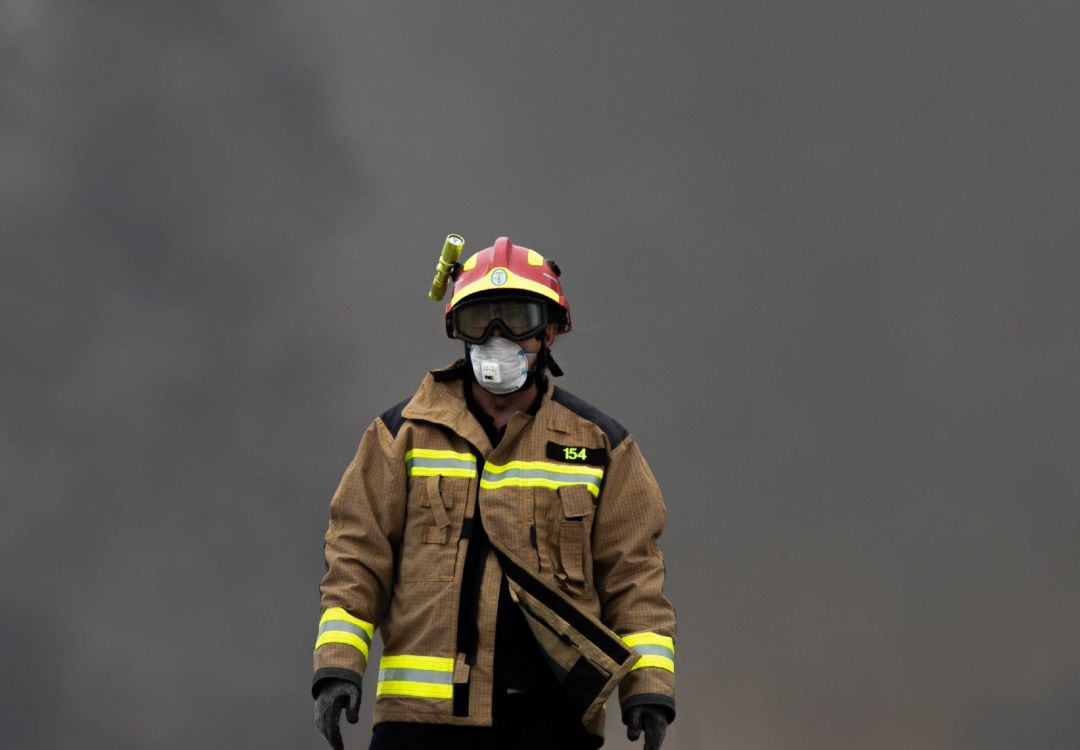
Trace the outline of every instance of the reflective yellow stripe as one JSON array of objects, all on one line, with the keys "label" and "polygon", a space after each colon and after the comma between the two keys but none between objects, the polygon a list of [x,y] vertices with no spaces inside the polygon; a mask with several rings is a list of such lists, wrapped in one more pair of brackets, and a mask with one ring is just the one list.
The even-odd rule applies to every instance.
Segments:
[{"label": "reflective yellow stripe", "polygon": [[374,625],[355,617],[340,607],[332,607],[325,610],[319,621],[319,632],[315,646],[315,650],[328,643],[338,643],[352,646],[362,653],[366,660],[369,652],[369,644],[374,634]]},{"label": "reflective yellow stripe", "polygon": [[338,631],[328,631],[321,634],[318,638],[315,647],[316,650],[320,647],[329,643],[340,643],[352,646],[361,652],[366,659],[368,656],[368,644],[355,634]]},{"label": "reflective yellow stripe", "polygon": [[674,643],[672,637],[650,632],[640,632],[622,636],[621,641],[641,654],[638,660],[631,669],[631,671],[644,668],[659,668],[674,673]]},{"label": "reflective yellow stripe", "polygon": [[324,612],[319,623],[321,625],[329,620],[342,620],[348,622],[361,628],[368,634],[369,638],[374,636],[374,625],[355,617],[342,608],[338,607],[331,607]]},{"label": "reflective yellow stripe", "polygon": [[452,673],[454,668],[454,658],[440,657],[405,655],[384,656],[380,660],[380,669],[416,669]]},{"label": "reflective yellow stripe", "polygon": [[391,655],[382,657],[379,666],[379,677],[376,696],[398,696],[434,699],[451,699],[453,695],[453,682],[454,658],[411,655]]},{"label": "reflective yellow stripe", "polygon": [[549,471],[560,474],[585,474],[594,476],[601,479],[604,474],[603,468],[582,465],[536,461],[527,461],[515,460],[503,465],[485,464],[485,473],[494,473],[498,474],[515,469]]},{"label": "reflective yellow stripe", "polygon": [[512,461],[504,465],[486,464],[480,484],[484,489],[497,489],[503,487],[539,487],[555,490],[565,486],[584,485],[593,496],[598,496],[604,473],[602,468],[561,463],[554,463],[538,461]]},{"label": "reflective yellow stripe", "polygon": [[408,475],[421,477],[430,476],[442,476],[472,478],[476,476],[476,470],[458,468],[409,467]]},{"label": "reflective yellow stripe", "polygon": [[380,681],[377,687],[376,696],[389,695],[435,699],[453,699],[453,684],[445,685],[403,681]]},{"label": "reflective yellow stripe", "polygon": [[674,663],[672,659],[663,656],[655,655],[644,655],[639,658],[630,671],[634,671],[643,668],[652,667],[664,669],[674,674]]},{"label": "reflective yellow stripe", "polygon": [[475,464],[477,459],[473,454],[444,450],[415,448],[408,451],[405,455],[406,462],[413,457],[440,459],[450,459],[469,462]]},{"label": "reflective yellow stripe", "polygon": [[463,453],[446,450],[416,448],[408,451],[405,455],[405,463],[410,477],[445,476],[471,478],[476,476],[477,470],[476,457],[470,453]]},{"label": "reflective yellow stripe", "polygon": [[650,632],[641,632],[624,636],[620,639],[628,646],[633,647],[639,645],[651,645],[664,646],[674,653],[674,648],[673,639],[669,637]]},{"label": "reflective yellow stripe", "polygon": [[582,482],[559,482],[538,478],[530,478],[526,479],[514,478],[509,478],[494,482],[486,480],[481,480],[481,487],[485,489],[498,489],[504,487],[539,487],[557,491],[561,487],[577,484],[583,484],[594,497],[599,495],[599,488]]}]

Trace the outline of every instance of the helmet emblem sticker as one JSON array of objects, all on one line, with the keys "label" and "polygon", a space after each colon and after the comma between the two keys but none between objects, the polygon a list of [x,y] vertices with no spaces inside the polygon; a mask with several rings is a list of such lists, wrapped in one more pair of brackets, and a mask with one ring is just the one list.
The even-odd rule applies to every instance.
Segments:
[{"label": "helmet emblem sticker", "polygon": [[505,269],[501,268],[497,268],[491,272],[490,280],[493,286],[501,286],[507,283],[507,273]]}]

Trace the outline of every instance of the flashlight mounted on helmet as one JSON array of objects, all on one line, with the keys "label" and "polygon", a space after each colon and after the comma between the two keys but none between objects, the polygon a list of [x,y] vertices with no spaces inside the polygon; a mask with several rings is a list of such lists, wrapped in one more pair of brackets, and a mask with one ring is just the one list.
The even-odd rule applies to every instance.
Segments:
[{"label": "flashlight mounted on helmet", "polygon": [[458,261],[464,246],[464,240],[462,236],[452,233],[447,235],[442,251],[436,265],[436,271],[428,297],[434,301],[440,301],[444,298],[449,281],[455,276],[459,266]]}]

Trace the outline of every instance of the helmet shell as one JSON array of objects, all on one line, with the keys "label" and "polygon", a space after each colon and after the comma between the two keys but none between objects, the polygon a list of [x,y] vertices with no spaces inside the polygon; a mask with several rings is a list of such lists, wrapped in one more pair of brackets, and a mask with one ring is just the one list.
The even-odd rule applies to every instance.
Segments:
[{"label": "helmet shell", "polygon": [[464,263],[454,282],[450,300],[445,308],[447,334],[453,336],[451,313],[457,306],[478,295],[491,296],[532,296],[541,298],[561,309],[563,320],[559,322],[559,333],[566,333],[571,329],[569,309],[556,268],[539,253],[534,250],[512,244],[510,237],[498,237],[493,246],[479,251],[468,258]]}]

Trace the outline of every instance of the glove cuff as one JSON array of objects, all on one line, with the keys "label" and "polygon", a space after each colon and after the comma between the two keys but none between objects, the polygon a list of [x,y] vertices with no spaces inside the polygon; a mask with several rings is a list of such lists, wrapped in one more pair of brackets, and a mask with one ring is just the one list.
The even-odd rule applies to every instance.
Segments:
[{"label": "glove cuff", "polygon": [[321,689],[320,682],[327,679],[341,679],[355,684],[362,694],[362,676],[358,673],[348,669],[332,667],[318,669],[314,672],[312,680],[312,697],[316,699]]},{"label": "glove cuff", "polygon": [[675,702],[672,697],[661,694],[642,693],[627,698],[622,704],[622,718],[624,724],[628,724],[628,713],[631,708],[646,706],[653,707],[666,715],[669,726],[675,719]]}]

